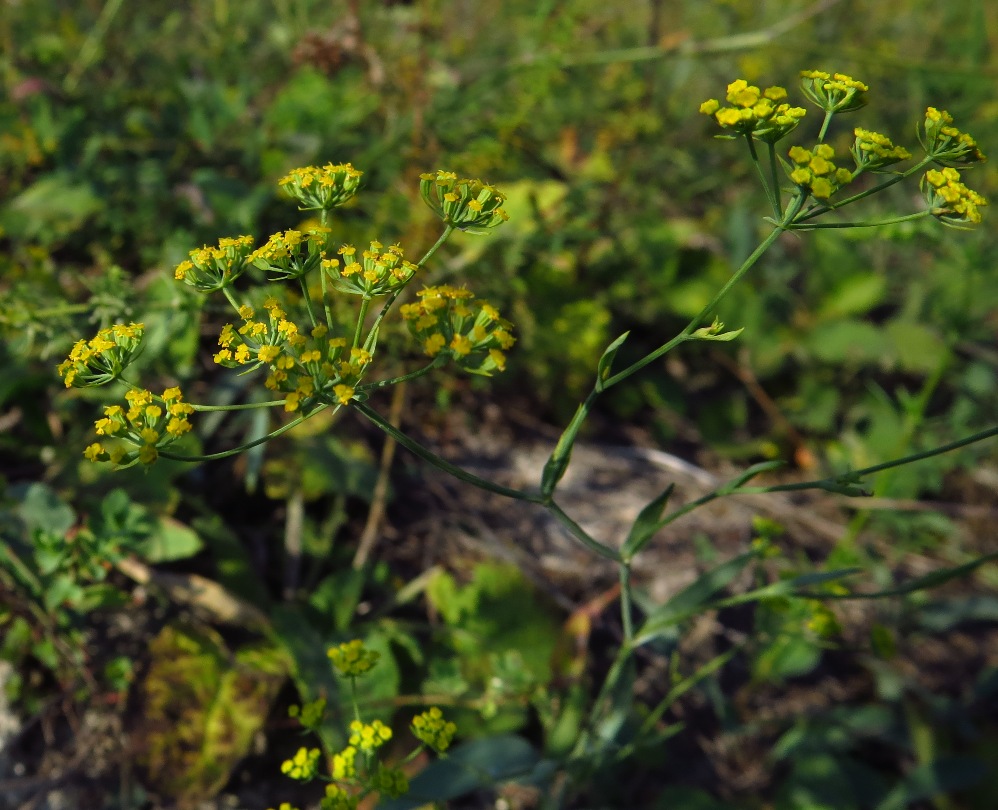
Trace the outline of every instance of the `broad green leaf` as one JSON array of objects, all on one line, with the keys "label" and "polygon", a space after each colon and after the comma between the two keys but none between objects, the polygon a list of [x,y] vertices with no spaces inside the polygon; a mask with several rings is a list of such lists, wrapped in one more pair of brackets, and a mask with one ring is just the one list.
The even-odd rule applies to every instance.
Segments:
[{"label": "broad green leaf", "polygon": [[900,366],[903,371],[925,374],[931,374],[937,371],[946,360],[949,354],[949,348],[937,331],[926,325],[908,321],[896,320],[886,324],[886,332],[892,342]]},{"label": "broad green leaf", "polygon": [[76,516],[74,510],[62,500],[56,492],[44,483],[37,482],[29,485],[23,492],[22,500],[16,511],[30,531],[41,530],[62,537],[75,524]]},{"label": "broad green leaf", "polygon": [[843,320],[820,325],[804,338],[804,348],[817,360],[829,363],[852,365],[882,365],[885,357],[892,357],[893,343],[882,329],[864,321],[852,320]]},{"label": "broad green leaf", "polygon": [[188,558],[201,551],[203,544],[197,533],[184,524],[171,517],[164,516],[157,519],[154,523],[150,535],[138,544],[138,552],[147,561],[154,564]]},{"label": "broad green leaf", "polygon": [[510,780],[525,781],[537,774],[538,766],[543,764],[539,754],[530,743],[521,737],[513,735],[496,735],[468,742],[450,751],[447,758],[436,760],[410,781],[410,791],[406,796],[393,800],[384,800],[378,804],[380,810],[411,810],[430,803],[452,800],[477,790],[493,789]]},{"label": "broad green leaf", "polygon": [[865,272],[858,275],[848,277],[839,282],[837,286],[825,296],[823,302],[818,311],[817,316],[822,321],[836,319],[846,316],[863,315],[883,302],[886,289],[886,277],[872,272]]}]

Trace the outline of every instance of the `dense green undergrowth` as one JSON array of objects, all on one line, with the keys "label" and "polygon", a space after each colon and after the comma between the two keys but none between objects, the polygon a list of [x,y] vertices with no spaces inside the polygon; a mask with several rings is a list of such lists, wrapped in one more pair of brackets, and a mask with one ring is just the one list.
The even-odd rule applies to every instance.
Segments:
[{"label": "dense green undergrowth", "polygon": [[[357,697],[364,719],[398,717],[399,734],[422,707],[438,702],[459,727],[459,746],[448,759],[414,761],[415,795],[490,797],[507,778],[521,785],[502,794],[510,806],[528,806],[575,744],[619,631],[612,620],[556,607],[512,566],[451,559],[423,572],[415,553],[382,542],[364,566],[356,553],[368,514],[397,503],[411,516],[419,481],[399,476],[378,494],[380,435],[337,415],[231,460],[192,467],[162,459],[144,475],[106,473],[82,458],[103,394],[67,395],[53,369],[79,337],[141,318],[146,334],[133,371],[218,406],[258,398],[248,377],[228,376],[210,361],[225,311],[171,279],[190,247],[240,233],[267,234],[290,225],[276,181],[295,167],[346,159],[365,169],[364,195],[330,220],[330,242],[364,244],[390,231],[415,255],[432,247],[439,225],[417,196],[418,172],[445,167],[498,184],[511,221],[487,236],[456,234],[435,258],[435,283],[466,283],[517,324],[507,372],[490,380],[413,381],[405,422],[438,426],[472,401],[494,400],[562,428],[589,387],[605,346],[628,330],[614,364],[623,369],[679,332],[769,230],[753,172],[695,109],[737,75],[765,87],[809,66],[852,72],[872,87],[865,124],[912,145],[912,112],[941,102],[989,153],[998,139],[992,7],[983,1],[945,10],[922,0],[859,14],[848,4],[644,4],[629,16],[595,3],[248,3],[18,3],[0,15],[0,252],[4,521],[0,550],[0,654],[15,667],[4,688],[25,725],[12,751],[43,776],[57,755],[89,742],[78,719],[102,713],[120,718],[135,748],[141,786],[120,779],[117,754],[84,781],[107,807],[194,803],[223,789],[243,762],[274,775],[245,806],[316,802],[322,791],[292,794],[278,768],[303,743],[285,709],[326,696],[331,707],[313,736],[327,753],[341,749],[351,706],[325,655],[328,647],[359,636],[383,656]],[[758,520],[752,550],[730,561],[702,559],[702,587],[681,597],[674,631],[650,645],[632,703],[612,694],[598,737],[651,728],[651,742],[580,777],[577,805],[721,808],[986,808],[998,721],[988,708],[997,681],[995,572],[984,564],[996,468],[993,442],[962,448],[870,479],[880,505],[949,501],[949,510],[851,509],[841,540],[819,560],[785,542],[783,528]],[[719,320],[743,331],[736,342],[691,344],[596,403],[586,439],[628,421],[647,442],[711,464],[785,461],[799,480],[832,476],[929,449],[994,426],[996,249],[992,226],[955,234],[927,218],[860,231],[825,231],[783,239],[718,307]],[[858,565],[869,590],[897,594],[865,611],[777,592],[754,608],[722,603],[758,588]],[[191,442],[208,452],[255,440],[270,429],[260,410],[202,419]],[[722,630],[702,659],[682,643],[691,616],[711,606]],[[403,374],[412,356],[386,322],[381,348],[389,375]],[[870,219],[910,208],[915,194],[898,186],[870,201]],[[973,188],[993,198],[998,183],[993,162],[975,170]],[[964,579],[931,592],[931,570],[964,565]],[[830,141],[842,155],[852,140],[848,128]]]}]

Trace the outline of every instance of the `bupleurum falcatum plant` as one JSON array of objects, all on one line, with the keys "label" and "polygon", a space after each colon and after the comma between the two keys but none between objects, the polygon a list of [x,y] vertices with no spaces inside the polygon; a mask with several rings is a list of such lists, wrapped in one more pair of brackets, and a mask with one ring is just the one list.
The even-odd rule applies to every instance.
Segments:
[{"label": "bupleurum falcatum plant", "polygon": [[[281,771],[294,780],[308,782],[318,778],[326,782],[325,794],[320,803],[321,810],[354,810],[362,800],[374,793],[396,799],[409,791],[409,784],[404,768],[424,752],[429,751],[444,757],[457,731],[456,724],[445,719],[439,707],[432,707],[412,718],[409,731],[416,742],[415,747],[405,756],[388,765],[378,752],[394,737],[393,730],[377,719],[367,724],[362,720],[357,700],[356,681],[368,674],[378,663],[379,653],[369,649],[358,639],[330,648],[328,655],[336,672],[349,682],[353,716],[346,733],[347,745],[341,750],[330,754],[328,774],[323,773],[320,749],[301,747],[293,756],[282,763]],[[321,698],[303,705],[290,707],[289,713],[308,731],[315,731],[323,721],[327,702]],[[281,803],[279,810],[298,810],[289,803]]]},{"label": "bupleurum falcatum plant", "polygon": [[[362,173],[349,164],[295,169],[279,182],[303,211],[318,211],[321,223],[304,232],[292,229],[274,234],[258,247],[251,235],[219,239],[218,244],[194,250],[175,268],[175,279],[204,294],[222,293],[237,317],[221,328],[214,363],[246,373],[263,371],[263,385],[279,398],[248,406],[210,406],[188,403],[177,386],[156,394],[124,376],[141,349],[143,324],[116,325],[101,330],[92,340],[79,340],[58,370],[67,387],[93,387],[118,381],[125,386],[125,405],[108,405],[95,425],[98,439],[84,450],[90,461],[109,461],[121,468],[154,463],[160,457],[193,462],[233,455],[275,437],[322,410],[364,400],[369,391],[421,376],[452,361],[464,371],[485,376],[505,369],[505,352],[515,343],[511,326],[490,303],[477,299],[467,287],[425,286],[416,293],[416,300],[396,308],[428,360],[423,367],[398,378],[367,382],[383,321],[420,269],[456,229],[481,234],[506,220],[503,195],[493,186],[443,171],[421,176],[420,190],[424,200],[445,222],[440,238],[417,264],[406,259],[403,247],[371,241],[366,249],[329,244],[328,212],[350,200],[358,190]],[[198,411],[277,406],[298,416],[258,441],[212,455],[192,456],[175,453],[170,447],[193,428],[189,416]],[[330,296],[336,292],[357,298],[356,321],[347,325],[334,319]],[[236,283],[252,265],[266,273],[273,290],[237,292]],[[281,284],[298,284],[304,311],[297,320],[288,314]],[[367,318],[375,301],[381,305],[372,323]],[[316,275],[321,299],[312,299]]]},{"label": "bupleurum falcatum plant", "polygon": [[[403,247],[372,242],[365,248],[330,245],[326,221],[331,211],[357,193],[361,174],[349,164],[301,168],[289,173],[280,183],[305,211],[319,212],[319,225],[305,231],[285,230],[256,247],[253,238],[241,235],[195,251],[176,268],[176,279],[203,293],[222,293],[236,316],[221,329],[215,362],[243,373],[258,371],[275,398],[260,404],[210,407],[187,402],[175,386],[155,395],[124,376],[141,345],[141,324],[118,325],[78,344],[59,370],[67,386],[124,385],[126,405],[109,405],[96,424],[98,440],[85,449],[86,458],[125,467],[165,458],[194,461],[230,456],[277,436],[326,408],[351,408],[424,460],[476,487],[546,508],[577,541],[618,567],[623,640],[562,763],[562,776],[552,781],[551,807],[576,784],[603,766],[618,762],[657,735],[662,717],[679,693],[731,658],[728,652],[673,688],[659,705],[634,713],[635,722],[621,723],[621,701],[634,700],[626,684],[637,664],[636,650],[666,636],[697,612],[765,599],[797,599],[813,628],[834,628],[834,616],[824,602],[853,595],[840,581],[855,570],[827,572],[780,580],[726,600],[722,591],[746,565],[766,555],[765,543],[712,571],[665,604],[638,615],[630,575],[633,560],[661,528],[708,502],[730,494],[819,489],[861,497],[865,477],[997,435],[997,427],[928,451],[822,479],[769,486],[748,486],[751,479],[778,466],[778,461],[754,465],[728,483],[686,505],[667,512],[671,486],[642,510],[625,538],[594,538],[558,505],[555,492],[570,463],[573,444],[597,397],[687,342],[735,340],[741,329],[727,330],[713,314],[719,303],[785,232],[877,226],[928,217],[958,229],[978,225],[987,200],[966,185],[961,173],[986,160],[980,148],[944,111],[930,106],[917,127],[922,154],[918,159],[886,135],[855,126],[850,150],[838,154],[826,137],[841,116],[861,110],[868,102],[868,86],[847,75],[810,70],[801,73],[802,95],[823,114],[817,130],[792,145],[788,140],[803,130],[807,112],[781,87],[758,88],[741,79],[728,85],[724,103],[711,98],[699,108],[723,129],[721,136],[743,142],[768,199],[771,230],[704,307],[675,337],[619,371],[612,367],[627,333],[610,343],[596,366],[592,391],[580,405],[548,459],[536,488],[516,489],[498,485],[453,465],[391,424],[367,402],[371,391],[424,375],[451,362],[464,371],[487,375],[505,368],[505,352],[514,344],[511,327],[492,306],[463,287],[425,286],[396,307],[400,297],[422,274],[422,268],[454,231],[483,232],[504,222],[503,194],[491,185],[440,171],[420,176],[420,195],[444,223],[440,238],[418,262],[407,260]],[[200,410],[282,406],[289,419],[257,441],[210,455],[182,455],[173,446],[191,430],[190,418]],[[324,807],[348,807],[363,792],[397,793],[405,783],[399,772],[368,757],[391,730],[362,724],[350,730],[351,744],[333,757],[333,777]],[[402,376],[371,381],[382,322],[395,311],[406,324],[427,362]],[[924,206],[878,222],[841,219],[841,212],[894,185],[917,176]],[[441,728],[454,733],[433,710],[415,727],[417,738],[441,751]],[[304,748],[284,766],[292,778],[317,775],[319,752]],[[333,317],[332,295],[356,297],[355,320],[344,325]],[[235,284],[251,265],[267,273],[271,287],[261,290]],[[300,317],[289,316],[281,290],[286,283],[298,286],[303,307]],[[352,781],[357,756],[364,760],[364,780]],[[299,711],[303,720],[319,711],[309,705]]]}]

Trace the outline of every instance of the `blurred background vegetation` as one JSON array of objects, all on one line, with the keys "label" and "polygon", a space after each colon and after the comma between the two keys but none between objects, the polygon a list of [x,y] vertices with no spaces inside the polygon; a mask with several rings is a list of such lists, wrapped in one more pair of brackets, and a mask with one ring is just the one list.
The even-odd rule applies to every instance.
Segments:
[{"label": "blurred background vegetation", "polygon": [[[75,341],[118,319],[147,323],[143,378],[181,384],[194,401],[223,403],[255,395],[250,380],[223,375],[210,361],[223,310],[174,283],[171,270],[192,248],[243,232],[260,238],[301,221],[275,185],[293,167],[348,160],[365,172],[365,193],[332,222],[335,239],[400,241],[411,256],[433,244],[436,225],[415,194],[418,173],[439,168],[492,181],[508,194],[511,222],[488,237],[456,236],[434,263],[434,278],[465,282],[515,322],[519,339],[506,374],[489,381],[435,378],[409,390],[405,427],[439,436],[459,425],[456,442],[471,448],[484,405],[495,401],[515,421],[562,426],[588,388],[602,348],[629,329],[622,361],[664,343],[698,311],[765,233],[765,201],[737,144],[720,140],[697,107],[735,78],[793,88],[802,67],[847,72],[870,85],[871,104],[855,120],[916,151],[915,126],[928,104],[946,109],[991,154],[998,143],[998,5],[984,1],[665,2],[599,3],[594,0],[167,2],[4,0],[0,9],[0,354],[0,454],[4,518],[0,536],[0,651],[11,720],[0,776],[16,802],[70,789],[81,807],[191,806],[224,790],[252,809],[292,797],[275,766],[297,740],[284,715],[288,703],[335,689],[322,653],[331,643],[363,633],[391,662],[368,698],[382,714],[425,695],[450,695],[468,738],[515,734],[538,750],[556,750],[558,724],[541,710],[544,695],[571,693],[555,665],[564,611],[547,604],[513,568],[461,560],[426,571],[419,552],[383,544],[372,567],[351,565],[375,492],[381,439],[350,420],[288,435],[257,454],[192,469],[164,462],[145,475],[107,473],[82,460],[104,392],[65,392],[53,369]],[[801,478],[875,464],[993,426],[998,385],[998,246],[991,223],[962,234],[926,219],[883,228],[784,239],[719,311],[740,340],[685,349],[603,400],[588,436],[659,447],[710,468],[780,458]],[[706,678],[689,698],[692,727],[623,768],[630,781],[605,806],[810,809],[993,808],[983,773],[998,766],[997,574],[985,565],[953,592],[899,597],[834,642],[791,630],[810,616],[776,604],[745,619],[757,639],[739,676]],[[993,549],[998,456],[992,442],[878,477],[878,501],[912,508],[848,511],[843,537],[819,561],[786,547],[789,568],[862,564],[885,589],[910,562],[957,564]],[[266,432],[256,416],[201,421],[197,440],[214,451]],[[844,702],[800,698],[835,668],[866,685]],[[418,514],[419,482],[406,458],[386,517]],[[914,210],[923,203],[904,183],[869,203],[869,218]],[[992,162],[967,174],[968,185],[994,199],[998,175]],[[205,619],[184,595],[193,582],[219,597]],[[927,683],[912,655],[931,647],[940,669]],[[773,713],[789,683],[808,711]],[[204,705],[219,695],[230,724],[209,723]],[[760,773],[718,740],[766,758]],[[844,152],[852,131],[839,130],[830,141]],[[400,371],[409,354],[387,348]],[[98,739],[104,753],[82,762]]]}]

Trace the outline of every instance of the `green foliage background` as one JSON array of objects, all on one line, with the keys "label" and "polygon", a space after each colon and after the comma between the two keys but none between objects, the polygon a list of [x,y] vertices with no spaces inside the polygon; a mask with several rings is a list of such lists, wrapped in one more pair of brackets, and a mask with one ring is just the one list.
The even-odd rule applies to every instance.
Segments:
[{"label": "green foliage background", "polygon": [[[427,620],[412,601],[358,623],[353,609],[419,573],[393,559],[362,580],[348,570],[356,529],[376,477],[375,449],[336,423],[302,431],[223,470],[162,464],[145,476],[107,476],[80,459],[104,393],[62,391],[52,368],[76,340],[119,318],[148,324],[142,376],[188,385],[199,401],[224,403],[247,395],[249,380],[222,376],[209,361],[220,314],[172,282],[172,268],[195,246],[245,232],[263,238],[296,216],[276,190],[275,181],[294,166],[347,160],[365,171],[365,194],[332,223],[336,239],[401,241],[412,255],[433,243],[435,223],[415,195],[417,173],[440,168],[486,178],[508,193],[511,222],[492,236],[455,238],[433,268],[436,280],[463,280],[514,320],[520,337],[507,374],[485,384],[447,381],[417,392],[416,414],[431,420],[476,393],[562,425],[589,386],[599,355],[612,338],[630,329],[620,363],[666,341],[703,305],[759,240],[765,203],[736,144],[720,141],[696,107],[736,77],[790,88],[801,67],[844,71],[870,84],[872,104],[859,118],[910,147],[924,106],[942,106],[992,154],[998,149],[998,8],[992,3],[741,2],[600,4],[592,0],[356,2],[145,2],[9,2],[0,16],[0,361],[0,459],[10,520],[4,530],[3,655],[25,675],[8,688],[33,713],[53,694],[92,697],[129,688],[128,657],[80,652],[92,636],[91,611],[112,611],[132,587],[92,563],[132,551],[149,563],[182,562],[266,611],[290,653],[285,665],[303,699],[319,688],[325,646],[359,632],[372,634],[398,664],[375,690],[385,700],[406,690],[450,691],[455,700],[498,679],[482,735],[522,730],[553,674],[535,652],[513,661],[510,651],[553,645],[553,609],[527,598],[523,638],[506,638],[508,572],[491,568],[436,573],[425,599],[447,628],[427,642]],[[996,253],[993,224],[956,235],[927,220],[852,234],[818,233],[783,241],[724,303],[719,317],[744,333],[735,344],[686,351],[600,403],[602,425],[628,419],[662,447],[738,461],[785,459],[834,473],[925,449],[993,425],[998,384]],[[858,711],[802,719],[781,737],[774,756],[789,776],[769,788],[775,808],[920,807],[924,797],[972,783],[972,773],[949,761],[958,732],[933,732],[934,712],[966,713],[995,683],[994,660],[973,685],[955,684],[948,697],[913,697],[870,664],[882,701]],[[987,540],[961,534],[945,516],[858,513],[829,563],[874,565],[885,586],[896,563],[911,552],[956,564]],[[760,683],[811,672],[823,650],[798,629],[809,613],[799,605],[768,604],[753,618],[763,647],[749,664]],[[995,467],[995,449],[986,444],[878,477],[876,495],[896,499],[956,497],[972,488],[966,471]],[[280,559],[278,510],[298,496],[305,505],[303,599],[285,594],[267,566]],[[266,432],[255,416],[204,421],[197,441],[224,447]],[[661,807],[762,807],[731,789],[720,805],[697,786],[662,786]],[[866,773],[856,753],[870,740],[891,741],[905,777]],[[887,647],[931,629],[902,606],[882,618]],[[83,564],[46,550],[83,529],[95,542]],[[953,611],[993,622],[994,577],[981,569],[982,602]],[[871,204],[870,217],[921,204],[900,186]],[[995,162],[969,173],[968,182],[991,199],[998,191]],[[38,498],[54,499],[67,525],[41,525]],[[724,723],[737,722],[718,682],[707,691]],[[886,559],[857,539],[870,530],[890,542]],[[250,750],[244,735],[223,744],[227,757]],[[851,799],[829,791],[845,774],[856,788]],[[198,638],[215,669],[222,642]],[[994,763],[994,723],[978,747]],[[984,807],[969,792],[945,807]],[[48,625],[31,606],[60,607]],[[494,642],[485,672],[474,668]],[[252,535],[254,519],[273,536]],[[831,138],[845,150],[850,131]]]}]

